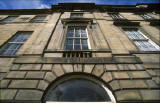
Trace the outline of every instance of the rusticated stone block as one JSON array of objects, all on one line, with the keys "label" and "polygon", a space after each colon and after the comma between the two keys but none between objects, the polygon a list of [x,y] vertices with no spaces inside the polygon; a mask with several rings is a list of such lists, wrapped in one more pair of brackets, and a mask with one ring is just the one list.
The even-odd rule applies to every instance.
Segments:
[{"label": "rusticated stone block", "polygon": [[41,68],[41,64],[22,64],[20,68],[20,70],[40,70]]},{"label": "rusticated stone block", "polygon": [[159,86],[152,80],[146,80],[147,85],[148,83],[149,88],[159,88],[160,86]]},{"label": "rusticated stone block", "polygon": [[111,72],[105,72],[101,78],[106,82],[108,82],[112,80],[113,78]]},{"label": "rusticated stone block", "polygon": [[52,64],[43,64],[42,69],[43,70],[51,70],[52,68]]},{"label": "rusticated stone block", "polygon": [[160,102],[160,90],[140,90],[140,92],[144,101],[147,100],[159,100]]},{"label": "rusticated stone block", "polygon": [[137,69],[134,64],[128,64],[128,68],[131,70],[136,70]]},{"label": "rusticated stone block", "polygon": [[121,101],[122,100],[134,100],[134,101],[138,100],[142,100],[139,93],[137,92],[139,91],[133,90],[123,90],[115,92],[117,99],[117,100]]},{"label": "rusticated stone block", "polygon": [[41,100],[43,93],[42,91],[34,90],[19,90],[19,91],[16,96],[15,99],[16,100]]},{"label": "rusticated stone block", "polygon": [[52,71],[57,75],[55,76],[59,76],[58,77],[64,74],[64,72],[61,66],[62,65],[57,64],[56,63],[53,67]]},{"label": "rusticated stone block", "polygon": [[102,73],[104,73],[104,65],[95,65],[95,67],[92,73],[93,74],[99,77],[100,75],[101,77]]},{"label": "rusticated stone block", "polygon": [[18,64],[14,64],[11,68],[11,70],[19,70],[20,65]]},{"label": "rusticated stone block", "polygon": [[56,76],[51,72],[47,72],[45,76],[45,80],[49,81],[50,82],[51,82],[56,79]]},{"label": "rusticated stone block", "polygon": [[127,72],[113,72],[114,77],[117,79],[129,78],[129,76]]},{"label": "rusticated stone block", "polygon": [[38,81],[39,80],[12,80],[10,86],[9,84],[9,88],[36,88]]},{"label": "rusticated stone block", "polygon": [[1,80],[0,83],[0,88],[7,88],[8,84],[9,84],[10,80]]},{"label": "rusticated stone block", "polygon": [[143,80],[121,80],[119,81],[121,88],[147,88],[147,86]]},{"label": "rusticated stone block", "polygon": [[84,72],[89,73],[91,73],[94,67],[94,65],[86,65],[88,64],[84,65]]},{"label": "rusticated stone block", "polygon": [[134,72],[130,72],[132,76],[132,78],[151,78],[147,72],[145,71],[132,71]]},{"label": "rusticated stone block", "polygon": [[119,84],[117,80],[114,80],[109,83],[109,84],[113,90],[115,90],[120,89],[120,88]]},{"label": "rusticated stone block", "polygon": [[27,73],[26,78],[31,78],[38,79],[42,79],[44,76],[45,72],[41,72],[37,71],[39,72],[35,71],[33,72],[29,72]]},{"label": "rusticated stone block", "polygon": [[49,83],[43,80],[42,80],[39,82],[38,89],[45,90],[46,90],[47,86],[48,88]]},{"label": "rusticated stone block", "polygon": [[1,89],[0,92],[0,99],[3,100],[10,100],[14,98],[16,94],[17,90],[13,89]]},{"label": "rusticated stone block", "polygon": [[116,65],[108,64],[109,65],[105,65],[106,69],[106,71],[113,71],[118,70],[118,69]]},{"label": "rusticated stone block", "polygon": [[83,68],[84,67],[80,64],[76,64],[72,66],[74,67],[74,72],[82,72]]},{"label": "rusticated stone block", "polygon": [[8,78],[24,78],[26,73],[27,72],[17,71],[13,71],[9,72],[9,74],[5,77]]},{"label": "rusticated stone block", "polygon": [[73,66],[70,64],[63,64],[62,66],[65,72],[68,73],[73,72]]}]

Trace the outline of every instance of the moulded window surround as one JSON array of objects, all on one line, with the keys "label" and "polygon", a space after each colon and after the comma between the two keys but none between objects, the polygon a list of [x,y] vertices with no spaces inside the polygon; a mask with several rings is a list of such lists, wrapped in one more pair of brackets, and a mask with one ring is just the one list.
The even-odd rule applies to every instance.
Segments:
[{"label": "moulded window surround", "polygon": [[123,29],[128,37],[129,37],[140,50],[145,51],[159,51],[160,49],[160,47],[155,43],[144,35],[141,31],[135,28],[123,28]]},{"label": "moulded window surround", "polygon": [[16,53],[20,48],[27,40],[32,33],[32,31],[20,31],[18,32],[6,43],[0,48],[0,55],[15,55]]},{"label": "moulded window surround", "polygon": [[19,16],[9,16],[5,18],[1,21],[4,22],[11,22]]},{"label": "moulded window surround", "polygon": [[69,17],[74,18],[82,18],[83,17],[83,13],[71,13],[71,16]]},{"label": "moulded window surround", "polygon": [[60,79],[53,84],[54,85],[50,87],[46,93],[43,99],[43,103],[94,103],[116,103],[116,101],[111,91],[105,86],[103,82],[100,81],[95,78],[88,76],[78,74],[80,75],[71,75],[66,77],[66,76]]},{"label": "moulded window surround", "polygon": [[90,49],[90,45],[88,36],[87,27],[85,26],[68,26],[66,36],[65,44],[64,49],[67,50],[86,50]]}]

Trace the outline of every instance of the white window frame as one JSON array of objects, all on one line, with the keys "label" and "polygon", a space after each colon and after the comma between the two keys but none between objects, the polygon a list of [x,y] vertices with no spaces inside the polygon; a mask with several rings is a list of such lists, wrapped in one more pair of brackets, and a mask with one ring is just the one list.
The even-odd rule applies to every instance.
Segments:
[{"label": "white window frame", "polygon": [[[74,48],[75,44],[74,46],[74,39],[76,39],[76,38],[80,40],[84,40],[83,39],[87,40],[88,49],[86,50],[90,50],[91,48],[91,47],[88,34],[87,26],[77,26],[79,25],[74,26],[70,25],[72,26],[68,26],[66,32],[70,28],[68,27],[73,27],[74,29],[74,36],[75,34],[75,28],[77,27],[82,28],[80,27],[85,27],[86,35],[87,37],[82,38],[84,37],[67,37],[67,32],[66,33],[65,44],[64,45],[64,49],[67,50],[65,46],[66,46],[66,40],[68,39],[72,39],[73,41],[73,50],[72,51],[76,50]],[[83,51],[82,46],[82,44],[80,44],[81,48],[79,51]],[[80,34],[80,36],[81,36],[81,35]]]}]

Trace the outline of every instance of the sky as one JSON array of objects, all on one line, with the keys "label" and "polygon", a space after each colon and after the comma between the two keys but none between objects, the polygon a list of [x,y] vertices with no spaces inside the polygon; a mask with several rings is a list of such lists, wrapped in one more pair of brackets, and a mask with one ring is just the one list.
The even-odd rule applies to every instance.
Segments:
[{"label": "sky", "polygon": [[52,6],[50,5],[55,5],[59,3],[66,3],[70,2],[69,3],[73,2],[76,3],[80,2],[85,3],[85,2],[90,3],[102,4],[111,5],[136,5],[136,3],[160,3],[160,0],[0,0],[0,9],[40,9],[49,8]]}]

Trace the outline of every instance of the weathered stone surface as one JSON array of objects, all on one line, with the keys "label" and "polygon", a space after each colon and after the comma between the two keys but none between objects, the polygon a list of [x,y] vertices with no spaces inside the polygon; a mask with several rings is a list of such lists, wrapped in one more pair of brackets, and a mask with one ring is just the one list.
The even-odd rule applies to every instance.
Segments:
[{"label": "weathered stone surface", "polygon": [[115,90],[120,89],[120,88],[119,84],[117,80],[114,80],[109,83],[109,84],[113,90]]},{"label": "weathered stone surface", "polygon": [[19,70],[20,65],[18,64],[14,64],[11,68],[10,70]]},{"label": "weathered stone surface", "polygon": [[149,88],[159,88],[160,86],[159,86],[152,80],[146,80],[147,85],[148,83]]},{"label": "weathered stone surface", "polygon": [[6,75],[6,73],[0,73],[0,80],[2,80]]},{"label": "weathered stone surface", "polygon": [[132,76],[132,78],[150,78],[150,77],[146,71],[133,71],[135,72],[131,72]]},{"label": "weathered stone surface", "polygon": [[39,80],[12,80],[10,86],[9,84],[9,88],[36,88],[38,81]]},{"label": "weathered stone surface", "polygon": [[123,90],[115,92],[117,99],[118,100],[134,100],[134,101],[138,100],[142,100],[139,93],[137,92],[139,91],[133,90]]},{"label": "weathered stone surface", "polygon": [[45,64],[42,66],[42,70],[51,70],[52,68],[52,64]]},{"label": "weathered stone surface", "polygon": [[130,78],[127,72],[113,72],[114,77],[117,79]]},{"label": "weathered stone surface", "polygon": [[41,64],[22,64],[20,68],[20,70],[40,70],[41,68]]},{"label": "weathered stone surface", "polygon": [[34,90],[19,90],[19,91],[16,96],[15,100],[41,100],[43,93],[42,91]]},{"label": "weathered stone surface", "polygon": [[119,81],[121,88],[147,88],[147,86],[143,80],[121,80]]},{"label": "weathered stone surface", "polygon": [[0,99],[3,100],[10,100],[14,98],[16,94],[17,90],[13,89],[1,89],[0,92]]},{"label": "weathered stone surface", "polygon": [[160,90],[140,90],[140,92],[144,101],[147,100],[160,100]]},{"label": "weathered stone surface", "polygon": [[56,79],[56,76],[51,72],[47,72],[44,79],[50,82],[51,82]]},{"label": "weathered stone surface", "polygon": [[75,64],[74,66],[73,64],[74,70],[74,72],[82,72],[83,68],[82,64]]},{"label": "weathered stone surface", "polygon": [[108,82],[112,80],[113,78],[111,72],[105,72],[101,78],[106,82]]},{"label": "weathered stone surface", "polygon": [[104,74],[104,65],[95,65],[94,69],[93,70],[92,74],[98,76],[98,77],[102,75],[103,72]]},{"label": "weathered stone surface", "polygon": [[120,71],[121,70],[129,70],[128,66],[126,65],[128,64],[119,64],[117,65]]},{"label": "weathered stone surface", "polygon": [[45,90],[46,90],[47,86],[48,88],[49,83],[45,82],[47,81],[42,80],[39,82],[38,89]]},{"label": "weathered stone surface", "polygon": [[11,80],[1,80],[0,83],[0,88],[7,88],[10,81]]},{"label": "weathered stone surface", "polygon": [[6,77],[7,78],[24,78],[26,73],[27,72],[17,71],[11,71],[11,73],[10,71]]},{"label": "weathered stone surface", "polygon": [[135,64],[136,68],[139,70],[144,70],[145,69],[143,65],[139,64]]},{"label": "weathered stone surface", "polygon": [[94,65],[86,65],[88,64],[84,65],[84,72],[89,73],[91,73],[94,67]]},{"label": "weathered stone surface", "polygon": [[136,65],[130,64],[129,63],[128,68],[131,70],[135,70],[138,69],[134,66]]},{"label": "weathered stone surface", "polygon": [[26,76],[26,78],[31,78],[38,79],[42,79],[44,76],[45,72],[39,72],[36,71],[32,72],[28,72]]},{"label": "weathered stone surface", "polygon": [[62,65],[56,64],[53,66],[53,70],[52,71],[57,75],[55,76],[59,76],[58,77],[64,74],[64,72],[61,66]]},{"label": "weathered stone surface", "polygon": [[73,68],[72,64],[63,64],[62,66],[65,72],[68,73],[73,72]]},{"label": "weathered stone surface", "polygon": [[107,64],[109,65],[105,65],[106,69],[106,71],[112,71],[117,70],[119,69],[115,66],[117,65]]}]

